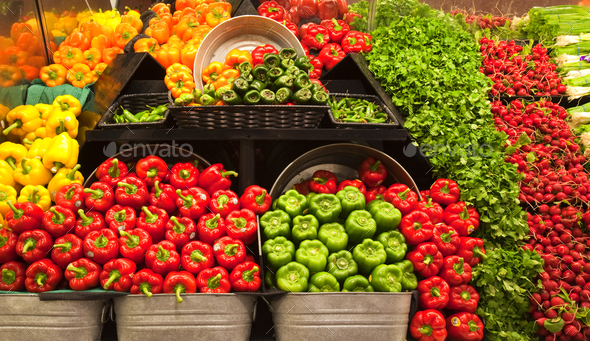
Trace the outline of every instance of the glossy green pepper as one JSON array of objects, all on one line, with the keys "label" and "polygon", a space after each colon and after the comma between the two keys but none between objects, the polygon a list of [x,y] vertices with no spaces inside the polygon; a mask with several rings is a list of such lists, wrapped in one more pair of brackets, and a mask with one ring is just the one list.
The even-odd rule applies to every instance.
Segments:
[{"label": "glossy green pepper", "polygon": [[354,275],[356,276],[348,277],[344,282],[342,292],[373,292],[375,291],[369,282],[367,278],[361,275]]},{"label": "glossy green pepper", "polygon": [[263,58],[264,66],[265,66],[269,69],[280,66],[281,60],[277,54],[270,53],[266,53]]},{"label": "glossy green pepper", "polygon": [[[242,98],[233,90],[229,89],[221,93],[220,99],[228,105],[237,105],[242,104]],[[248,94],[247,92],[246,97]]]},{"label": "glossy green pepper", "polygon": [[307,104],[310,100],[312,96],[312,91],[308,88],[303,88],[296,91],[293,95],[293,100],[298,104]]},{"label": "glossy green pepper", "polygon": [[276,210],[274,211],[267,211],[260,219],[260,225],[262,226],[264,235],[267,239],[271,239],[280,236],[291,237],[291,230],[290,226],[291,220],[290,216],[283,210]]},{"label": "glossy green pepper", "polygon": [[275,99],[277,103],[282,104],[289,102],[292,96],[292,92],[290,88],[286,87],[285,87],[278,89],[275,94],[276,98]]},{"label": "glossy green pepper", "polygon": [[294,260],[295,252],[295,247],[293,243],[289,240],[282,236],[280,236],[273,239],[270,239],[265,242],[262,248],[263,254],[267,256],[267,260],[271,268],[276,269]]},{"label": "glossy green pepper", "polygon": [[318,272],[311,277],[309,285],[309,292],[340,292],[340,286],[336,278],[331,274],[327,272]]},{"label": "glossy green pepper", "polygon": [[334,222],[336,223],[331,223],[323,224],[318,231],[318,239],[328,248],[331,253],[346,249],[349,239],[347,234],[344,228],[341,224]]},{"label": "glossy green pepper", "polygon": [[261,82],[265,83],[269,80],[268,73],[269,69],[264,65],[257,65],[252,71],[253,78]]},{"label": "glossy green pepper", "polygon": [[280,68],[284,70],[286,70],[290,67],[294,66],[295,65],[295,61],[291,59],[282,59],[280,63]]},{"label": "glossy green pepper", "polygon": [[247,77],[247,76],[251,74],[252,70],[252,65],[250,62],[246,61],[243,62],[238,65],[238,69],[240,72],[240,76],[243,75]]},{"label": "glossy green pepper", "polygon": [[243,96],[248,92],[249,88],[249,84],[245,79],[241,78],[237,78],[233,83],[232,86],[232,90],[233,90],[241,96]]},{"label": "glossy green pepper", "polygon": [[290,262],[279,269],[276,274],[277,286],[280,290],[294,292],[307,292],[308,288],[308,284],[310,272],[305,266],[299,263],[295,262]]},{"label": "glossy green pepper", "polygon": [[387,255],[387,263],[395,263],[403,260],[407,252],[407,245],[405,242],[405,237],[398,231],[387,231],[389,232],[384,232],[378,235],[377,240],[379,242],[384,246],[385,251]]},{"label": "glossy green pepper", "polygon": [[318,194],[314,192],[311,192],[307,194],[306,197],[309,203],[310,201],[311,203],[311,199],[316,195]]},{"label": "glossy green pepper", "polygon": [[319,222],[313,215],[309,214],[304,216],[296,216],[293,220],[292,238],[294,242],[298,245],[305,240],[310,240],[317,239],[318,235]]},{"label": "glossy green pepper", "polygon": [[375,201],[375,200],[370,203],[372,205],[366,210],[370,212],[377,225],[377,234],[397,229],[401,221],[402,216],[400,211],[396,208],[391,203],[383,201]]},{"label": "glossy green pepper", "polygon": [[395,264],[402,272],[402,290],[415,290],[418,285],[418,281],[416,276],[414,272],[414,268],[412,262],[409,260],[404,260]]},{"label": "glossy green pepper", "polygon": [[353,259],[357,262],[359,269],[360,273],[365,275],[369,275],[373,269],[377,266],[386,262],[387,255],[382,244],[367,238],[360,244],[356,245],[353,251]]},{"label": "glossy green pepper", "polygon": [[308,209],[308,204],[307,200],[305,196],[300,194],[295,190],[288,190],[286,193],[280,196],[277,203],[277,207],[282,210],[286,212],[291,218],[295,218],[296,216],[301,215]]},{"label": "glossy green pepper", "polygon": [[302,56],[298,58],[297,58],[295,62],[295,66],[300,69],[306,71],[307,71],[313,68],[313,66],[310,62],[308,57],[306,56]]},{"label": "glossy green pepper", "polygon": [[268,89],[262,89],[264,90],[260,91],[260,104],[266,105],[270,105],[274,104],[276,98],[275,93]]},{"label": "glossy green pepper", "polygon": [[262,82],[258,80],[253,80],[253,81],[249,83],[248,91],[253,90],[255,90],[259,92],[266,88],[266,83]]},{"label": "glossy green pepper", "polygon": [[279,67],[274,67],[269,70],[269,80],[273,82],[283,75],[284,75],[284,70]]},{"label": "glossy green pepper", "polygon": [[345,250],[340,251],[335,253],[330,254],[328,258],[328,262],[326,270],[334,276],[341,284],[349,277],[358,274],[358,266],[351,253]]},{"label": "glossy green pepper", "polygon": [[255,105],[259,103],[261,98],[260,93],[256,90],[249,90],[244,96],[244,104],[251,105]]},{"label": "glossy green pepper", "polygon": [[247,74],[241,74],[238,78],[244,79],[245,80],[249,83],[253,82],[254,80],[254,78],[251,72],[250,73],[246,75]]},{"label": "glossy green pepper", "polygon": [[271,90],[276,91],[281,88],[285,87],[290,89],[293,85],[294,77],[290,75],[284,74],[278,78],[274,81],[271,87]]},{"label": "glossy green pepper", "polygon": [[374,268],[371,273],[370,279],[370,283],[377,292],[402,292],[402,277],[403,277],[401,269],[395,265],[387,265],[381,264]]},{"label": "glossy green pepper", "polygon": [[290,76],[294,77],[299,74],[301,70],[295,66],[291,66],[293,67],[289,67],[286,71],[285,69],[285,74],[288,75],[292,75]]},{"label": "glossy green pepper", "polygon": [[280,50],[278,56],[282,59],[290,59],[294,60],[298,57],[296,56],[298,55],[296,50],[292,48],[284,48]]},{"label": "glossy green pepper", "polygon": [[332,194],[323,193],[313,196],[309,205],[309,212],[315,216],[318,220],[320,224],[335,222],[342,211],[342,207],[340,202],[336,195]]},{"label": "glossy green pepper", "polygon": [[308,75],[299,73],[295,77],[294,84],[294,88],[298,90],[304,88],[310,89],[311,92],[312,83]]},{"label": "glossy green pepper", "polygon": [[277,288],[276,278],[275,274],[270,271],[266,271],[265,276],[265,282],[268,289],[272,289]]},{"label": "glossy green pepper", "polygon": [[216,90],[213,84],[206,84],[203,88],[203,95],[207,95],[213,97],[215,97],[215,92]]},{"label": "glossy green pepper", "polygon": [[341,217],[347,218],[349,214],[353,211],[358,210],[365,210],[365,197],[359,190],[359,189],[353,186],[347,186],[335,194],[341,202],[342,208]]},{"label": "glossy green pepper", "polygon": [[300,245],[296,252],[295,257],[296,261],[304,265],[312,272],[317,272],[322,271],[325,269],[327,262],[327,257],[329,254],[329,250],[321,241],[317,240],[304,240]]},{"label": "glossy green pepper", "polygon": [[203,94],[205,95],[202,95],[200,100],[202,105],[205,106],[209,105],[213,105],[215,101],[215,98],[207,94]]},{"label": "glossy green pepper", "polygon": [[355,244],[359,243],[366,238],[371,238],[375,234],[376,230],[376,223],[369,212],[362,210],[356,210],[351,212],[346,220],[345,225],[345,229],[349,237],[350,244]]},{"label": "glossy green pepper", "polygon": [[310,104],[317,105],[325,105],[328,103],[329,99],[329,95],[323,91],[312,91],[312,97],[310,101]]}]

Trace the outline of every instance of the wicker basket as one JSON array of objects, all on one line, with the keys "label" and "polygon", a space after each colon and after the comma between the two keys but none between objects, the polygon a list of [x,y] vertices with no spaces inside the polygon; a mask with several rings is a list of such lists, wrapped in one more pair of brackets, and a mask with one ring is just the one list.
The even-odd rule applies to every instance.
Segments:
[{"label": "wicker basket", "polygon": [[165,126],[171,111],[167,110],[164,114],[162,120],[151,122],[123,123],[115,123],[113,120],[114,115],[121,106],[133,113],[141,112],[147,109],[147,106],[155,107],[168,103],[168,97],[167,93],[145,93],[141,94],[135,94],[121,95],[109,108],[103,115],[98,124],[98,128],[105,128],[109,129],[126,127],[133,128],[157,128]]}]

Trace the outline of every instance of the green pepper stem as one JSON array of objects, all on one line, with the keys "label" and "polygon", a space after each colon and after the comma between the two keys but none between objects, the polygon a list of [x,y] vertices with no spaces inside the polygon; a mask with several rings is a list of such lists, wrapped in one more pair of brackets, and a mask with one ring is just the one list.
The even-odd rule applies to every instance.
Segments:
[{"label": "green pepper stem", "polygon": [[118,159],[114,158],[112,161],[112,166],[110,167],[108,172],[111,177],[111,178],[115,178],[119,176],[120,175],[120,171],[118,167],[118,163],[119,163]]},{"label": "green pepper stem", "polygon": [[467,291],[462,291],[460,295],[460,296],[464,301],[468,301],[471,300],[471,296],[469,292]]},{"label": "green pepper stem", "polygon": [[179,222],[177,218],[173,216],[173,217],[170,218],[170,221],[172,221],[174,225],[174,227],[173,229],[175,233],[180,234],[184,233],[186,227],[187,226]]},{"label": "green pepper stem", "polygon": [[36,282],[40,288],[41,287],[44,285],[47,278],[46,274],[45,276],[38,276],[36,280]]},{"label": "green pepper stem", "polygon": [[185,196],[183,196],[180,189],[177,189],[176,192],[179,198],[180,198],[184,201],[186,202],[190,202],[192,205],[192,200]]},{"label": "green pepper stem", "polygon": [[16,160],[11,156],[10,156],[6,158],[5,159],[5,160],[13,170],[16,170],[16,166],[15,164]]},{"label": "green pepper stem", "polygon": [[13,283],[16,279],[15,272],[11,270],[4,268],[6,269],[2,269],[2,273],[1,274],[2,278],[2,282],[9,285]]},{"label": "green pepper stem", "polygon": [[159,181],[155,181],[154,183],[155,195],[156,198],[159,198],[162,192],[162,191],[159,186],[160,182]]},{"label": "green pepper stem", "polygon": [[475,247],[473,250],[473,255],[482,259],[482,260],[486,260],[487,259],[487,255],[481,251],[482,250],[478,247]]},{"label": "green pepper stem", "polygon": [[234,256],[237,252],[238,246],[240,245],[236,244],[228,244],[225,246],[224,253],[228,256]]},{"label": "green pepper stem", "polygon": [[75,179],[75,173],[82,167],[80,166],[82,165],[78,164],[72,168],[71,172],[66,176],[69,180],[74,181]]},{"label": "green pepper stem", "polygon": [[146,177],[151,178],[155,177],[158,173],[158,170],[155,168],[150,168],[146,173]]},{"label": "green pepper stem", "polygon": [[86,193],[90,193],[93,200],[101,199],[103,197],[104,193],[103,191],[99,189],[95,190],[89,189],[91,188],[87,188],[83,190],[85,194]]},{"label": "green pepper stem", "polygon": [[433,330],[433,328],[429,325],[422,325],[418,330],[420,333],[426,336],[430,336],[432,334]]},{"label": "green pepper stem", "polygon": [[250,270],[244,271],[242,274],[242,278],[247,282],[252,282],[254,279],[254,274],[259,271],[259,267],[255,266]]},{"label": "green pepper stem", "polygon": [[84,210],[80,209],[79,208],[78,213],[79,215],[82,220],[82,226],[86,226],[90,224],[94,221],[94,218],[86,216],[84,212]]},{"label": "green pepper stem", "polygon": [[233,171],[224,171],[226,172],[221,172],[219,173],[223,176],[221,177],[226,177],[233,176],[238,177],[238,173],[237,173]]},{"label": "green pepper stem", "polygon": [[14,123],[5,129],[3,130],[3,134],[6,135],[7,135],[11,132],[10,131],[21,126],[22,124],[23,123],[19,120],[16,120]]},{"label": "green pepper stem", "polygon": [[402,192],[401,192],[397,194],[400,199],[402,200],[406,200],[407,196],[407,194],[410,190],[410,188],[407,188],[407,189]]},{"label": "green pepper stem", "polygon": [[215,289],[219,287],[220,283],[219,283],[222,276],[222,275],[218,273],[216,276],[212,277],[209,278],[207,282],[208,282],[207,284],[208,288],[213,289]]},{"label": "green pepper stem", "polygon": [[53,248],[60,248],[62,253],[68,252],[72,247],[72,244],[68,242],[60,244],[55,244],[54,243]]},{"label": "green pepper stem", "polygon": [[448,194],[449,192],[449,186],[448,188],[449,182],[447,181],[445,181],[443,187],[441,187],[440,192],[444,194]]},{"label": "green pepper stem", "polygon": [[325,185],[327,181],[327,179],[323,178],[313,178],[313,181],[323,185]]},{"label": "green pepper stem", "polygon": [[153,223],[157,220],[159,216],[157,214],[153,214],[151,211],[150,213],[149,209],[145,206],[142,207],[142,211],[146,216],[145,221],[149,223]]},{"label": "green pepper stem", "polygon": [[181,169],[178,173],[179,177],[180,177],[185,180],[189,178],[190,176],[190,171],[189,171],[185,169]]},{"label": "green pepper stem", "polygon": [[74,192],[75,186],[72,186],[65,192],[64,197],[67,200],[71,200],[73,196]]},{"label": "green pepper stem", "polygon": [[13,219],[16,220],[20,219],[24,214],[24,211],[19,209],[18,209],[13,205],[11,200],[9,200],[8,199],[7,204],[13,212]]},{"label": "green pepper stem", "polygon": [[32,238],[28,238],[24,244],[22,252],[24,254],[30,250],[35,248],[36,241]]},{"label": "green pepper stem", "polygon": [[229,202],[229,197],[227,195],[223,194],[224,195],[220,195],[217,199],[218,207],[222,208],[224,206]]},{"label": "green pepper stem", "polygon": [[206,227],[207,227],[212,230],[217,228],[218,226],[218,221],[221,217],[220,214],[217,214],[216,216],[210,219],[205,222]]},{"label": "green pepper stem", "polygon": [[378,168],[381,163],[381,161],[380,160],[376,160],[376,162],[369,166],[370,170],[373,172],[377,171]]},{"label": "green pepper stem", "polygon": [[262,205],[264,204],[267,192],[265,189],[263,189],[261,194],[255,197],[255,200],[258,205]]},{"label": "green pepper stem", "polygon": [[453,265],[454,270],[457,274],[462,275],[464,272],[464,259],[461,257],[460,257],[458,262]]},{"label": "green pepper stem", "polygon": [[472,320],[471,319],[468,323],[469,329],[471,332],[475,332],[475,331],[479,330],[479,328],[476,323]]},{"label": "green pepper stem", "polygon": [[39,190],[38,187],[34,187],[33,191],[32,191],[30,196],[29,198],[30,202],[35,203],[35,204],[39,203],[39,202],[41,198],[38,194]]},{"label": "green pepper stem", "polygon": [[137,236],[132,235],[126,231],[124,230],[118,232],[121,234],[119,235],[127,237],[126,243],[127,247],[131,248],[132,249],[138,246],[139,244],[139,239],[141,239]]},{"label": "green pepper stem", "polygon": [[22,174],[26,175],[30,173],[31,170],[31,166],[26,165],[26,162],[27,160],[24,156],[21,160],[21,168],[23,169]]},{"label": "green pepper stem", "polygon": [[64,222],[65,218],[65,216],[56,210],[55,207],[51,207],[49,210],[50,212],[54,214],[52,221],[56,224],[61,224]]},{"label": "green pepper stem", "polygon": [[125,192],[130,195],[133,194],[135,194],[137,191],[137,186],[131,184],[120,182],[116,185],[119,187],[125,187]]},{"label": "green pepper stem", "polygon": [[180,294],[184,288],[185,287],[180,284],[176,286],[175,291],[176,296],[178,304],[183,302],[183,300],[180,295]]},{"label": "green pepper stem", "polygon": [[192,261],[198,263],[206,261],[207,259],[202,253],[200,250],[193,250],[190,255]]},{"label": "green pepper stem", "polygon": [[153,295],[151,291],[150,292],[147,286],[143,286],[142,291],[147,297],[152,297],[152,295]]},{"label": "green pepper stem", "polygon": [[113,282],[117,279],[120,278],[120,274],[118,271],[114,270],[115,271],[112,271],[108,280],[104,285],[103,288],[104,290],[108,290],[108,289]]},{"label": "green pepper stem", "polygon": [[170,254],[168,250],[164,249],[160,244],[158,247],[158,251],[156,257],[159,260],[164,262],[168,260],[170,258]]},{"label": "green pepper stem", "polygon": [[100,248],[105,248],[108,244],[108,238],[106,238],[102,233],[101,235],[97,237],[94,243],[95,247]]},{"label": "green pepper stem", "polygon": [[66,270],[74,272],[78,274],[83,274],[84,272],[85,271],[81,269],[73,266],[72,264],[69,264]]}]

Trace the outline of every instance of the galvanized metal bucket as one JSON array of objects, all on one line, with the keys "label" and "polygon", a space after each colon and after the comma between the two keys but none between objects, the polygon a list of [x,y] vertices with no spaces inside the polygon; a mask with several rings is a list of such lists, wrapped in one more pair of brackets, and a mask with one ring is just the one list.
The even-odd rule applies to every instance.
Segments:
[{"label": "galvanized metal bucket", "polygon": [[412,292],[396,293],[372,293],[352,292],[336,293],[289,293],[271,301],[271,308],[277,341],[331,341],[354,340],[382,340],[401,341],[406,339],[412,295]]},{"label": "galvanized metal bucket", "polygon": [[33,341],[52,340],[100,340],[102,328],[102,322],[107,322],[103,316],[108,310],[106,301],[99,300],[87,301],[68,301],[64,300],[46,301],[40,301],[38,295],[14,294],[2,294],[0,298],[0,341],[29,340]]},{"label": "galvanized metal bucket", "polygon": [[253,319],[256,297],[252,295],[222,294],[197,294],[182,294],[183,302],[178,304],[175,295],[165,294],[156,294],[149,298],[142,295],[131,295],[115,298],[114,301],[118,340],[123,341],[137,341],[188,340],[245,341],[249,339]]}]

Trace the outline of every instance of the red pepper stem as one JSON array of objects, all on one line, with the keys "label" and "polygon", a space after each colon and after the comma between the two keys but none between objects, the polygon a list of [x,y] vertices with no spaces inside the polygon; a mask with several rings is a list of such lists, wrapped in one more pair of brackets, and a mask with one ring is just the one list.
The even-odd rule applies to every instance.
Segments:
[{"label": "red pepper stem", "polygon": [[22,253],[24,254],[30,250],[35,248],[36,243],[35,239],[31,238],[28,238],[25,242],[24,244]]},{"label": "red pepper stem", "polygon": [[108,238],[106,238],[102,233],[101,235],[97,237],[94,243],[95,247],[100,248],[105,248],[108,244]]},{"label": "red pepper stem", "polygon": [[152,178],[156,176],[157,176],[158,172],[159,171],[155,168],[151,168],[147,171],[146,176],[148,178]]},{"label": "red pepper stem", "polygon": [[39,203],[40,199],[41,199],[39,195],[38,194],[39,191],[38,187],[34,187],[33,191],[31,193],[29,198],[30,202],[35,203]]},{"label": "red pepper stem", "polygon": [[[370,165],[369,168],[372,172],[376,172],[378,168],[381,163],[381,161],[380,160],[376,160],[376,162]],[[355,38],[355,42],[356,44],[356,40]],[[354,39],[353,37],[352,39]]]},{"label": "red pepper stem", "polygon": [[72,247],[72,243],[66,242],[65,243],[59,244],[55,244],[54,243],[53,248],[60,248],[62,253],[64,253],[69,252],[69,251]]},{"label": "red pepper stem", "polygon": [[5,160],[13,170],[16,170],[16,164],[15,166],[16,161],[12,156],[8,156],[10,157],[5,158]]},{"label": "red pepper stem", "polygon": [[323,178],[313,178],[313,181],[318,183],[322,185],[325,185],[327,181],[327,179]]},{"label": "red pepper stem", "polygon": [[94,221],[94,218],[86,216],[84,212],[84,210],[80,209],[79,208],[78,213],[79,215],[82,220],[82,226],[86,226],[90,224]]},{"label": "red pepper stem", "polygon": [[219,173],[223,176],[221,177],[226,177],[233,176],[238,177],[238,173],[237,173],[233,171],[224,171],[226,172],[221,172]]},{"label": "red pepper stem", "polygon": [[120,235],[127,237],[126,245],[131,249],[137,247],[139,244],[139,237],[132,235],[126,231],[124,230],[119,231]]},{"label": "red pepper stem", "polygon": [[444,194],[448,194],[449,192],[449,186],[448,188],[449,183],[450,182],[446,181],[444,182],[444,186],[440,188],[440,192]]},{"label": "red pepper stem", "polygon": [[148,297],[152,297],[152,295],[153,295],[151,291],[150,292],[147,286],[143,286],[142,290],[143,294],[144,294]]},{"label": "red pepper stem", "polygon": [[424,257],[423,263],[427,265],[429,265],[433,260],[433,259],[432,255],[428,254],[427,253]]},{"label": "red pepper stem", "polygon": [[175,292],[178,304],[183,302],[183,300],[180,295],[185,289],[183,285],[179,284],[175,286]]},{"label": "red pepper stem", "polygon": [[17,128],[21,126],[22,126],[22,122],[19,120],[15,120],[15,122],[11,125],[5,129],[3,130],[3,134],[6,135],[8,135],[12,129]]},{"label": "red pepper stem", "polygon": [[471,319],[468,323],[469,329],[471,332],[475,332],[475,331],[479,330],[479,328],[476,323],[472,320]]},{"label": "red pepper stem", "polygon": [[22,174],[27,175],[25,174],[29,174],[31,170],[31,166],[26,165],[26,162],[27,160],[24,156],[21,160],[21,168],[23,169]]},{"label": "red pepper stem", "polygon": [[219,283],[222,276],[222,275],[218,273],[217,275],[208,279],[207,284],[208,288],[213,289],[215,289],[219,287],[220,283]]},{"label": "red pepper stem", "polygon": [[24,214],[24,211],[19,209],[18,209],[13,205],[11,200],[9,200],[8,199],[7,204],[13,212],[13,219],[16,220],[20,219]]},{"label": "red pepper stem", "polygon": [[146,216],[145,221],[149,223],[153,223],[158,219],[158,215],[151,212],[149,210],[146,206],[143,206],[142,209],[143,212]]},{"label": "red pepper stem", "polygon": [[477,257],[483,259],[481,260],[485,260],[487,259],[487,255],[481,251],[479,247],[476,246],[473,250],[473,255]]},{"label": "red pepper stem", "polygon": [[434,287],[430,289],[431,296],[435,297],[439,297],[441,294],[440,295],[440,290],[436,287]]},{"label": "red pepper stem", "polygon": [[3,282],[9,285],[13,283],[16,279],[15,272],[11,270],[7,269],[2,269],[1,277]]},{"label": "red pepper stem", "polygon": [[66,270],[71,271],[77,274],[84,274],[84,270],[81,269],[73,266],[72,264],[69,264]]},{"label": "red pepper stem", "polygon": [[38,273],[36,277],[36,282],[39,287],[42,287],[45,283],[47,279],[47,275],[44,273]]},{"label": "red pepper stem", "polygon": [[334,29],[335,31],[339,31],[342,30],[342,27],[335,18],[332,18],[332,22],[334,25]]},{"label": "red pepper stem", "polygon": [[175,233],[180,234],[184,233],[186,226],[183,224],[179,222],[177,218],[173,216],[169,219],[174,223],[174,227],[173,229]]},{"label": "red pepper stem", "polygon": [[217,203],[219,208],[223,208],[229,201],[229,197],[227,195],[223,194],[217,198]]},{"label": "red pepper stem", "polygon": [[413,229],[416,231],[421,229],[422,228],[422,224],[419,222],[414,222],[413,225]]},{"label": "red pepper stem", "polygon": [[160,244],[158,247],[158,251],[156,257],[159,260],[164,262],[168,260],[170,258],[170,254],[168,250],[164,249]]},{"label": "red pepper stem", "polygon": [[410,190],[410,188],[407,188],[407,189],[402,192],[401,192],[397,194],[400,199],[402,200],[406,200],[407,196],[407,194]]},{"label": "red pepper stem", "polygon": [[183,196],[180,189],[177,189],[176,192],[179,198],[180,198],[184,201],[186,202],[190,202],[192,205],[192,200],[187,197],[188,196]]},{"label": "red pepper stem", "polygon": [[228,256],[233,256],[237,253],[238,245],[239,244],[227,244],[224,249],[224,253]]},{"label": "red pepper stem", "polygon": [[66,200],[71,200],[74,194],[75,186],[71,186],[65,193],[64,196]]},{"label": "red pepper stem", "polygon": [[461,257],[460,257],[458,262],[453,265],[453,268],[456,273],[460,275],[462,275],[464,272],[464,259]]},{"label": "red pepper stem", "polygon": [[53,217],[52,219],[53,223],[57,224],[59,225],[63,223],[65,219],[64,215],[59,212],[54,208],[56,207],[52,207],[48,210],[55,215]]},{"label": "red pepper stem", "polygon": [[469,292],[467,291],[462,291],[460,295],[460,296],[463,300],[467,301],[471,300],[471,296]]},{"label": "red pepper stem", "polygon": [[159,198],[162,192],[162,191],[159,186],[160,182],[159,181],[155,181],[154,183],[155,197],[158,198]]},{"label": "red pepper stem", "polygon": [[113,270],[112,272],[111,270],[110,276],[106,283],[104,284],[103,288],[104,290],[108,290],[108,289],[113,282],[121,277],[121,276],[118,270]]},{"label": "red pepper stem", "polygon": [[255,199],[256,203],[260,206],[264,204],[265,200],[265,199],[267,192],[265,189],[263,189],[261,194],[255,197]]},{"label": "red pepper stem", "polygon": [[460,214],[460,218],[463,220],[468,220],[469,218],[469,213],[466,205],[463,210]]},{"label": "red pepper stem", "polygon": [[247,282],[252,282],[254,279],[254,274],[259,271],[259,267],[255,266],[250,270],[244,271],[242,274],[242,278]]},{"label": "red pepper stem", "polygon": [[206,256],[205,258],[204,256],[200,250],[193,250],[191,253],[190,258],[191,256],[191,260],[197,263],[203,262],[207,260]]},{"label": "red pepper stem", "polygon": [[430,336],[432,334],[433,330],[433,328],[429,325],[423,325],[417,330],[422,334],[428,336]]},{"label": "red pepper stem", "polygon": [[427,203],[423,206],[429,208],[434,207],[434,205],[432,203],[432,198],[428,198]]},{"label": "red pepper stem", "polygon": [[112,160],[112,166],[110,167],[108,172],[112,179],[113,178],[119,177],[120,173],[118,166],[119,161],[116,158]]},{"label": "red pepper stem", "polygon": [[452,236],[454,232],[452,231],[448,232],[450,233],[442,233],[440,236],[441,240],[445,243],[450,243],[451,239],[451,235]]},{"label": "red pepper stem", "polygon": [[89,188],[83,189],[84,193],[89,193],[91,194],[91,198],[95,200],[100,199],[103,197],[104,193],[102,190],[98,189],[94,190]]},{"label": "red pepper stem", "polygon": [[216,216],[206,221],[205,224],[209,229],[216,229],[218,226],[217,221],[221,218],[219,213]]},{"label": "red pepper stem", "polygon": [[135,194],[137,191],[137,186],[131,184],[120,182],[116,185],[119,187],[125,187],[125,192],[130,195],[133,194]]},{"label": "red pepper stem", "polygon": [[66,177],[71,181],[74,181],[75,179],[75,174],[81,167],[81,165],[79,164],[77,164]]},{"label": "red pepper stem", "polygon": [[190,176],[190,171],[189,171],[185,169],[181,169],[178,174],[180,178],[185,179],[185,180],[189,178]]}]

